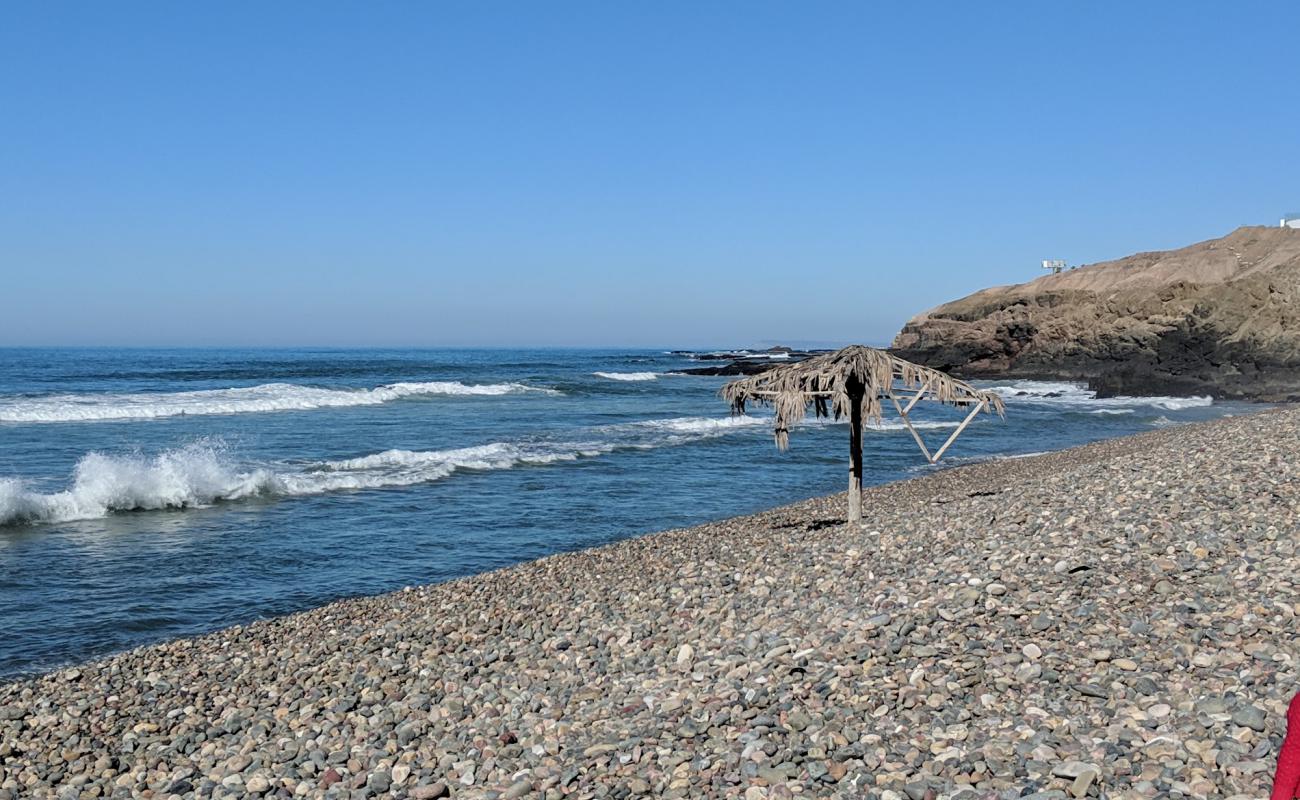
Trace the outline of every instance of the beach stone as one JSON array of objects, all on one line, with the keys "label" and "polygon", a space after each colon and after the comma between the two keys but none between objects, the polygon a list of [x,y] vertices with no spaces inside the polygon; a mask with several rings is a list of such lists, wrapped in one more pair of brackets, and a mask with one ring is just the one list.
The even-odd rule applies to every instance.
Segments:
[{"label": "beach stone", "polygon": [[1144,695],[1156,695],[1159,691],[1159,685],[1149,677],[1143,676],[1137,679],[1133,685],[1135,690]]},{"label": "beach stone", "polygon": [[[0,790],[19,797],[297,797],[339,800],[366,797],[617,800],[639,797],[1009,800],[1017,797],[1214,798],[1266,796],[1287,702],[1286,664],[1300,663],[1295,632],[1300,596],[1294,577],[1300,500],[1300,409],[1283,409],[1108,441],[1045,456],[970,464],[864,492],[870,524],[859,532],[843,529],[843,496],[818,498],[766,512],[559,555],[456,581],[344,601],[187,640],[141,648],[60,672],[0,684]],[[1177,590],[1162,596],[1152,588],[1165,575]]]},{"label": "beach stone", "polygon": [[1092,786],[1099,776],[1099,771],[1095,769],[1087,769],[1078,774],[1074,779],[1069,790],[1071,796],[1075,798],[1081,798],[1087,796]]},{"label": "beach stone", "polygon": [[1085,773],[1090,772],[1097,772],[1099,768],[1095,765],[1078,761],[1068,761],[1055,765],[1052,769],[1051,774],[1058,777],[1071,778],[1076,778]]},{"label": "beach stone", "polygon": [[1234,724],[1260,732],[1265,731],[1267,718],[1263,710],[1254,705],[1244,705],[1233,711],[1231,719]]},{"label": "beach stone", "polygon": [[369,774],[365,784],[367,788],[376,793],[384,793],[388,791],[392,784],[391,774],[384,770],[377,770]]}]

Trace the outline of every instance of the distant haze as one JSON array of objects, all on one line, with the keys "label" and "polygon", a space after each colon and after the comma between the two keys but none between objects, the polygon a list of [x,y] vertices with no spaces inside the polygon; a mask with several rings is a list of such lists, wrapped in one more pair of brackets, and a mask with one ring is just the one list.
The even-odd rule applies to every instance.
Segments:
[{"label": "distant haze", "polygon": [[1085,263],[1217,237],[1242,224],[1270,224],[1300,203],[1300,160],[1290,156],[1300,124],[1300,85],[1294,81],[1295,19],[1278,3],[1050,3],[972,4],[280,3],[141,3],[9,5],[0,29],[0,345],[320,345],[700,347],[888,341],[908,317],[984,286],[1032,280],[1043,258]]}]

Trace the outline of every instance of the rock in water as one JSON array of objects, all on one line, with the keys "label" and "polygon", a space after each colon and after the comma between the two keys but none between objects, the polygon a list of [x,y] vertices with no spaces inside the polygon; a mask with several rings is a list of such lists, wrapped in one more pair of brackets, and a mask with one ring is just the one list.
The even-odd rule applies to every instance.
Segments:
[{"label": "rock in water", "polygon": [[1020,377],[1086,381],[1101,394],[1209,394],[1220,397],[1272,400],[1300,400],[1300,229],[1243,227],[1223,237],[1173,251],[1144,253],[1042,277],[1024,284],[986,289],[930,310],[910,320],[894,340],[893,348],[900,357],[967,377]]}]

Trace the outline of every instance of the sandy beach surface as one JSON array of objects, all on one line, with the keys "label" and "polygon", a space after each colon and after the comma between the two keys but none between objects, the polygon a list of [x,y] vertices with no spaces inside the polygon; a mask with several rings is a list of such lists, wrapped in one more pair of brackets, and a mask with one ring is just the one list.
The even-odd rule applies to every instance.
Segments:
[{"label": "sandy beach surface", "polygon": [[1300,409],[1285,409],[1156,431],[1042,456],[981,463],[868,490],[864,528],[846,531],[842,495],[547,559],[453,582],[335,603],[312,611],[137,650],[0,688],[0,797],[690,797],[1069,798],[1258,798],[1266,795],[1288,700],[1300,687],[1297,615],[1300,611]]}]

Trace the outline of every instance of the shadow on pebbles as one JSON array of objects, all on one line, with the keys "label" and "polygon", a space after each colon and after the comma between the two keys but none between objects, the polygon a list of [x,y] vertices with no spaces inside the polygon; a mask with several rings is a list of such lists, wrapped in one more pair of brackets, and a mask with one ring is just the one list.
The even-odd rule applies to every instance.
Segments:
[{"label": "shadow on pebbles", "polygon": [[841,524],[843,497],[824,498],[686,530],[670,531],[439,585],[335,603],[312,611],[132,651],[75,668],[0,686],[0,798],[82,797],[745,798],[1255,798],[1265,796],[1297,671],[1300,410],[1287,409],[1158,431],[1038,457],[981,463],[867,491],[867,524],[855,531]]}]

